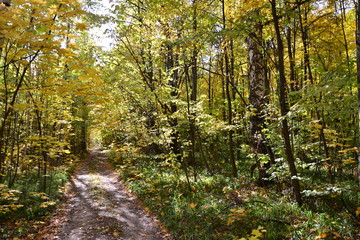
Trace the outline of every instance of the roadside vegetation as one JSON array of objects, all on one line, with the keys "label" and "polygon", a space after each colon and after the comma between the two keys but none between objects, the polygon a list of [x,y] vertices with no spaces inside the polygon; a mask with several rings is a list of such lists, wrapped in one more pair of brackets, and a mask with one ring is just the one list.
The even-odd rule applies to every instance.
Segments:
[{"label": "roadside vegetation", "polygon": [[[307,182],[308,187],[315,189],[304,194],[304,205],[300,208],[291,197],[292,193],[290,187],[285,185],[279,186],[273,185],[266,188],[255,185],[248,174],[246,165],[239,168],[239,178],[234,178],[226,174],[227,170],[219,167],[212,176],[204,171],[199,171],[196,182],[192,180],[187,182],[185,174],[180,170],[174,170],[164,165],[153,157],[145,156],[136,156],[131,158],[123,157],[114,153],[111,161],[118,170],[129,189],[134,192],[148,209],[157,215],[160,220],[176,239],[274,239],[357,239],[360,233],[358,224],[359,218],[357,187],[356,183],[347,182],[337,187],[326,185],[319,186],[324,179],[320,176],[315,183]],[[306,172],[311,175],[311,171]]]}]

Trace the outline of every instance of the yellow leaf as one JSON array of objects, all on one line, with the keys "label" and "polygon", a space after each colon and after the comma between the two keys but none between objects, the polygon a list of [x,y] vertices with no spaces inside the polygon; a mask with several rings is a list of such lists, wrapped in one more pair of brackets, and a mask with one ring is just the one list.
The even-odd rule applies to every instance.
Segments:
[{"label": "yellow leaf", "polygon": [[333,147],[338,147],[336,146],[343,147],[347,147],[350,145],[347,145],[335,142],[331,142],[333,143],[329,143],[328,146]]},{"label": "yellow leaf", "polygon": [[26,60],[19,60],[19,63],[26,66],[27,65],[29,65],[29,62]]},{"label": "yellow leaf", "polygon": [[60,3],[65,4],[71,4],[74,2],[71,0],[61,0]]},{"label": "yellow leaf", "polygon": [[231,209],[230,212],[231,210],[231,215],[236,216],[246,216],[246,211],[243,209]]},{"label": "yellow leaf", "polygon": [[87,75],[79,75],[78,78],[80,80],[86,80],[90,77]]},{"label": "yellow leaf", "polygon": [[350,148],[338,151],[340,153],[345,153],[355,151],[353,152],[358,152],[358,149],[355,147],[351,148]]},{"label": "yellow leaf", "polygon": [[248,239],[251,240],[259,240],[259,237],[255,236],[252,236]]},{"label": "yellow leaf", "polygon": [[17,103],[15,104],[14,104],[13,108],[17,110],[21,110],[26,109],[32,105],[28,103]]},{"label": "yellow leaf", "polygon": [[83,22],[79,22],[78,24],[77,22],[76,29],[77,29],[81,31],[87,30],[88,26],[87,24]]},{"label": "yellow leaf", "polygon": [[73,39],[74,39],[78,38],[78,36],[73,34],[68,34],[67,37]]},{"label": "yellow leaf", "polygon": [[355,214],[356,212],[356,216],[359,216],[360,214],[360,207],[357,207]]},{"label": "yellow leaf", "polygon": [[341,161],[345,164],[352,164],[356,163],[356,160],[354,158],[351,158],[347,159]]},{"label": "yellow leaf", "polygon": [[257,237],[261,237],[263,234],[263,233],[256,229],[257,230],[252,230],[252,233],[251,234]]},{"label": "yellow leaf", "polygon": [[229,218],[227,222],[227,225],[232,225],[230,224],[234,223],[235,219],[233,218]]},{"label": "yellow leaf", "polygon": [[47,201],[49,202],[45,202],[41,203],[39,207],[42,208],[48,208],[46,207],[54,205],[57,203],[53,201]]},{"label": "yellow leaf", "polygon": [[84,69],[86,70],[87,74],[92,75],[97,75],[97,71],[95,69],[89,68]]},{"label": "yellow leaf", "polygon": [[78,48],[78,44],[70,42],[69,44],[68,42],[68,45],[69,47]]},{"label": "yellow leaf", "polygon": [[340,234],[334,231],[331,232],[335,235],[335,237],[339,238],[342,238]]},{"label": "yellow leaf", "polygon": [[45,2],[42,0],[33,0],[29,1],[30,4],[43,5]]},{"label": "yellow leaf", "polygon": [[245,0],[244,3],[244,10],[247,11],[253,10],[261,7],[267,2],[263,0]]},{"label": "yellow leaf", "polygon": [[188,205],[192,208],[194,208],[198,205],[195,203],[191,203]]},{"label": "yellow leaf", "polygon": [[27,1],[23,0],[14,0],[14,2],[13,0],[14,4],[19,5],[21,5],[25,3]]}]

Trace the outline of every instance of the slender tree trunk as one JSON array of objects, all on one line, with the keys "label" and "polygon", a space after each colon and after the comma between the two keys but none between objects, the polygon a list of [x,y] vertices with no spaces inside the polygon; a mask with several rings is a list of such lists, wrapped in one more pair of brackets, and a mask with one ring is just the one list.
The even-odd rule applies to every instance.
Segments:
[{"label": "slender tree trunk", "polygon": [[[312,72],[310,59],[309,54],[309,38],[308,19],[307,15],[309,9],[305,8],[305,13],[304,18],[302,17],[300,4],[301,3],[297,2],[298,4],[301,33],[304,51],[304,81],[309,80],[311,84],[314,84],[314,78]],[[320,120],[319,124],[321,124],[321,127],[319,135],[323,148],[325,156],[329,160],[328,173],[329,179],[331,183],[334,183],[335,179],[332,173],[332,161],[329,156],[329,153],[327,144],[325,134],[324,135],[325,122],[319,111],[320,110],[316,108],[314,113],[318,118]],[[314,102],[316,102],[321,101],[316,98],[318,97],[313,97]]]},{"label": "slender tree trunk", "polygon": [[[199,149],[201,156],[202,159],[205,166],[207,170],[210,174],[212,177],[214,174],[207,159],[207,156],[205,154],[202,143],[203,141],[204,140],[199,137],[200,138],[199,141]],[[200,136],[200,134],[197,135]]]},{"label": "slender tree trunk", "polygon": [[303,84],[306,84],[307,80],[310,80],[310,83],[313,84],[313,80],[312,73],[310,66],[310,62],[308,44],[309,46],[308,28],[309,30],[308,21],[308,10],[305,5],[304,13],[304,17],[302,16],[301,11],[301,5],[300,1],[297,0],[299,14],[299,18],[301,34],[302,41],[303,45],[304,57],[303,56],[304,65],[303,70],[304,68],[304,77]]},{"label": "slender tree trunk", "polygon": [[212,78],[211,74],[212,68],[212,59],[210,56],[209,64],[208,81],[208,92],[207,90],[208,98],[208,105],[209,113],[212,114],[213,99],[212,96]]},{"label": "slender tree trunk", "polygon": [[281,114],[283,118],[282,123],[282,132],[284,140],[285,145],[285,149],[287,160],[289,167],[291,175],[291,179],[294,192],[297,203],[301,206],[302,204],[301,190],[296,168],[290,140],[290,135],[288,123],[286,116],[289,111],[288,107],[286,89],[285,65],[284,64],[284,48],[279,23],[279,17],[277,14],[276,4],[276,0],[271,0],[272,12],[273,20],[276,34],[277,46],[278,63],[279,79],[279,95]]},{"label": "slender tree trunk", "polygon": [[[45,141],[43,131],[42,122],[42,118],[40,113],[39,110],[35,110],[35,111],[37,118],[37,125],[39,133],[40,147],[40,151],[43,159],[42,160],[42,166],[43,164],[42,171],[42,182],[40,188],[40,189],[42,192],[46,192],[47,180],[47,171],[48,157],[46,147],[44,144]],[[35,106],[36,108],[36,104],[34,101]]]},{"label": "slender tree trunk", "polygon": [[15,148],[15,144],[17,136],[19,136],[19,132],[17,131],[18,127],[17,120],[19,116],[15,112],[15,115],[12,120],[13,121],[13,125],[12,132],[9,128],[9,136],[11,135],[10,140],[11,142],[9,151],[10,151],[9,157],[8,180],[8,187],[10,188],[12,180],[13,170],[15,171],[15,160],[13,159],[17,158],[14,156]]},{"label": "slender tree trunk", "polygon": [[[9,119],[11,118],[13,111],[13,107],[18,96],[20,90],[23,84],[28,67],[25,67],[22,72],[19,76],[19,80],[14,91],[13,90],[12,97],[9,93],[9,91],[7,87],[7,78],[6,71],[4,68],[3,73],[4,80],[5,84],[5,91],[6,97],[4,105],[4,110],[2,120],[0,126],[0,182],[2,181],[2,177],[4,172],[4,167],[3,165],[5,160],[6,154],[7,145],[6,132],[7,128],[10,128],[9,123],[10,125]],[[7,101],[10,100],[10,102]]]},{"label": "slender tree trunk", "polygon": [[[185,83],[186,85],[186,92],[187,106],[187,110],[188,120],[191,125],[192,119],[191,105],[190,94],[189,86],[190,84],[190,76],[188,66],[185,65],[185,69],[186,79]],[[186,176],[189,187],[190,189],[189,174],[189,166],[191,166],[191,158],[196,156],[192,155],[195,152],[191,151],[195,149],[191,148],[194,146],[190,146],[189,151],[189,156],[182,161],[182,163]],[[195,173],[194,171],[195,175],[194,177],[196,178],[196,171]],[[190,140],[191,142],[191,137]]]},{"label": "slender tree trunk", "polygon": [[[191,96],[190,94],[191,105],[195,104],[197,100],[198,70],[198,48],[195,43],[193,46],[191,61]],[[191,143],[189,155],[189,165],[193,166],[194,170],[194,178],[196,181],[196,161],[195,157],[196,147],[196,130],[195,121],[196,115],[195,113],[192,109],[190,112],[190,141]],[[197,32],[197,1],[193,0],[193,33],[196,34]]]},{"label": "slender tree trunk", "polygon": [[[289,68],[290,66],[290,88],[292,92],[296,91],[297,89],[295,70],[295,54],[292,50],[292,41],[291,43],[292,37],[292,30],[290,27],[287,32],[286,38],[287,40],[289,61],[290,63]],[[296,100],[292,101],[295,102],[296,102]],[[291,21],[290,18],[289,21]],[[295,48],[294,49],[295,51]]]},{"label": "slender tree trunk", "polygon": [[[28,92],[31,99],[33,103],[35,108],[36,122],[38,130],[40,147],[40,151],[42,158],[42,163],[39,159],[38,164],[38,177],[40,177],[41,171],[42,168],[42,181],[40,185],[40,191],[44,192],[45,193],[46,192],[47,182],[47,177],[48,153],[47,146],[45,145],[44,130],[43,126],[42,115],[38,109],[38,107],[35,99],[33,95],[29,92]],[[41,98],[40,100],[38,101],[43,102]]]},{"label": "slender tree trunk", "polygon": [[333,160],[331,159],[328,146],[327,141],[324,130],[326,126],[325,127],[325,123],[323,113],[321,116],[319,110],[316,110],[317,118],[320,120],[319,123],[321,126],[319,135],[320,137],[320,141],[322,142],[323,148],[325,155],[326,160],[327,158],[328,166],[328,176],[331,184],[335,184],[335,180],[334,175],[332,171],[333,165]]},{"label": "slender tree trunk", "polygon": [[[176,68],[178,65],[178,57],[173,48],[169,43],[166,47],[166,60],[165,58],[166,66],[166,71],[171,73],[171,77],[168,84],[172,89],[170,93],[171,99],[176,98],[178,94],[179,76],[178,69]],[[178,128],[178,122],[177,118],[172,115],[177,111],[177,104],[172,101],[170,104],[170,116],[168,121],[171,128],[172,128],[170,148],[172,152],[176,157],[179,162],[181,162],[181,154],[177,126]],[[169,33],[170,31],[166,28],[167,39],[172,39]]]},{"label": "slender tree trunk", "polygon": [[[345,30],[346,14],[346,10],[344,0],[340,0],[341,19],[342,34],[343,36],[345,50],[347,62],[348,70],[350,74],[351,69],[350,68],[350,62],[349,49],[347,37]],[[335,3],[336,5],[336,0]]]},{"label": "slender tree trunk", "polygon": [[219,61],[219,66],[221,73],[221,101],[221,107],[220,105],[221,111],[221,120],[226,121],[226,93],[225,82],[226,80],[224,76],[225,76],[224,67],[224,60],[221,56],[217,56],[220,58]]},{"label": "slender tree trunk", "polygon": [[[229,49],[227,45],[227,41],[225,39],[224,41],[224,45],[225,45],[224,49],[225,67],[225,85],[227,104],[227,108],[228,112],[227,116],[228,124],[230,127],[233,123],[232,99],[230,89],[230,84],[232,80],[231,78],[232,74],[232,70],[230,65],[229,54]],[[231,128],[228,133],[229,149],[230,161],[232,168],[232,173],[233,177],[237,177],[237,170],[235,157],[234,144],[233,136],[234,132]],[[226,27],[225,4],[225,0],[222,0],[223,25],[223,28],[225,31]]]},{"label": "slender tree trunk", "polygon": [[17,145],[17,154],[15,162],[13,177],[10,179],[9,180],[9,188],[12,188],[15,183],[17,177],[19,165],[20,159],[20,143],[19,139],[16,139]]},{"label": "slender tree trunk", "polygon": [[358,132],[359,130],[358,137],[359,135],[358,144],[358,182],[360,186],[360,0],[356,0],[355,2],[356,8],[356,34],[357,60],[357,78],[358,98]]}]

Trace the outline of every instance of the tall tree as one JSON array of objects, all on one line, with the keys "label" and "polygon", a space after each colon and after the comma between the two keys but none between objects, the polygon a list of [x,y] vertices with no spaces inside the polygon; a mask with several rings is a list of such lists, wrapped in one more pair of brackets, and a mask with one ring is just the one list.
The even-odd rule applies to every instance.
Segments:
[{"label": "tall tree", "polygon": [[358,101],[358,148],[358,154],[357,152],[358,158],[358,182],[360,186],[360,1],[358,0],[356,2],[355,0],[356,12],[356,50],[357,76],[357,81]]},{"label": "tall tree", "polygon": [[286,80],[284,58],[284,49],[283,40],[281,34],[279,19],[279,16],[277,12],[277,4],[276,0],[271,0],[271,8],[274,25],[276,35],[277,47],[277,69],[279,72],[279,79],[278,83],[279,87],[279,95],[280,107],[282,119],[282,133],[284,140],[286,156],[290,171],[292,184],[296,200],[299,205],[302,205],[301,191],[300,187],[300,183],[298,177],[293,153],[290,140],[290,135],[287,117],[289,110],[287,99],[286,86]]},{"label": "tall tree", "polygon": [[[225,83],[225,89],[227,104],[227,122],[229,126],[233,125],[232,93],[230,90],[230,86],[233,81],[233,67],[230,60],[230,49],[229,45],[231,45],[229,41],[227,40],[225,35],[223,40],[225,72],[225,77],[224,75]],[[228,132],[228,138],[230,161],[232,168],[232,173],[233,177],[237,177],[237,169],[235,156],[234,143],[234,131],[231,127]],[[223,27],[223,31],[226,32],[227,28],[227,22],[225,10],[226,8],[225,4],[225,0],[222,0],[222,15]]]},{"label": "tall tree", "polygon": [[267,78],[266,65],[263,52],[262,29],[263,27],[261,22],[256,18],[259,18],[258,14],[258,10],[255,10],[253,23],[251,26],[251,31],[246,40],[248,49],[249,67],[248,75],[250,88],[249,95],[250,106],[252,113],[250,117],[250,131],[252,142],[252,151],[254,152],[256,160],[256,165],[258,169],[259,173],[258,179],[260,183],[265,184],[265,179],[269,177],[267,170],[270,163],[266,162],[261,163],[258,154],[264,155],[268,154],[267,144],[262,131],[264,127],[264,110],[268,104],[269,86]]},{"label": "tall tree", "polygon": [[[191,73],[190,82],[191,89],[190,98],[190,108],[189,117],[190,127],[189,131],[191,146],[190,144],[189,159],[189,165],[193,166],[195,172],[196,166],[196,159],[195,155],[196,151],[196,127],[195,122],[196,114],[193,109],[194,106],[197,100],[198,88],[198,54],[199,50],[198,49],[197,42],[195,41],[192,47],[192,52],[190,64]],[[192,28],[194,39],[197,39],[198,29],[198,4],[197,0],[192,0],[192,8],[193,12],[192,17]],[[196,180],[196,172],[194,175]]]}]

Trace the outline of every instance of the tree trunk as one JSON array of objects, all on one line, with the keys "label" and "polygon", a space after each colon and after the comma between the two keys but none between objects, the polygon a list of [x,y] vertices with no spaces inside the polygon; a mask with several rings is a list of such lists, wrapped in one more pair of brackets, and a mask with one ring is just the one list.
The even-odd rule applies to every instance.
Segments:
[{"label": "tree trunk", "polygon": [[212,76],[211,70],[212,72],[212,59],[210,56],[209,64],[208,81],[208,87],[207,91],[208,97],[208,107],[210,115],[212,114],[213,102],[213,93],[212,78],[211,74]]},{"label": "tree trunk", "polygon": [[8,7],[11,6],[11,1],[13,0],[0,0],[0,3],[4,3],[3,4]]},{"label": "tree trunk", "polygon": [[273,19],[275,31],[276,33],[278,62],[279,80],[279,95],[281,114],[283,118],[282,123],[282,132],[284,140],[285,147],[285,151],[291,175],[291,179],[294,192],[297,203],[301,206],[302,202],[300,184],[298,177],[293,154],[290,141],[290,134],[289,130],[288,123],[286,116],[289,111],[288,107],[286,89],[285,65],[284,64],[284,48],[279,23],[279,16],[277,15],[276,4],[276,0],[271,0],[272,12]]},{"label": "tree trunk", "polygon": [[[197,96],[198,74],[198,67],[197,63],[198,59],[198,48],[194,42],[192,53],[191,62],[191,95],[190,93],[191,106],[193,106],[197,100]],[[196,181],[196,174],[195,170],[196,166],[195,154],[196,148],[195,143],[196,145],[196,132],[195,119],[196,115],[192,109],[191,108],[190,115],[190,127],[189,131],[190,139],[191,147],[190,145],[189,160],[189,165],[193,167],[194,167],[194,178]],[[197,1],[193,0],[193,33],[195,34],[197,31]]]},{"label": "tree trunk", "polygon": [[[4,69],[4,74],[3,79],[5,87],[5,93],[6,97],[5,97],[3,114],[0,126],[0,182],[2,181],[2,177],[4,172],[4,167],[3,165],[6,157],[7,141],[6,135],[7,136],[6,132],[7,128],[10,128],[10,124],[9,120],[11,117],[13,113],[13,107],[23,84],[28,67],[25,67],[22,72],[19,76],[19,80],[14,91],[11,96],[9,93],[10,92],[7,87],[7,76]],[[10,102],[7,101],[10,100]]]},{"label": "tree trunk", "polygon": [[358,98],[358,134],[359,138],[358,147],[358,182],[360,186],[360,0],[356,0],[356,37],[357,57],[357,78]]},{"label": "tree trunk", "polygon": [[261,133],[264,126],[264,118],[262,115],[263,110],[268,102],[267,96],[269,92],[266,76],[266,68],[264,58],[264,56],[261,51],[262,27],[261,23],[257,22],[252,27],[253,30],[246,39],[248,48],[249,66],[248,76],[250,83],[250,90],[249,99],[250,105],[254,112],[251,114],[250,121],[250,131],[252,143],[252,150],[256,157],[256,163],[252,169],[252,173],[257,166],[259,172],[258,181],[261,185],[266,185],[267,181],[264,179],[269,177],[267,171],[270,166],[270,162],[266,163],[263,166],[258,159],[258,154],[268,154],[266,141]]},{"label": "tree trunk", "polygon": [[[178,56],[174,52],[173,48],[169,43],[166,47],[166,71],[171,73],[171,77],[168,84],[172,89],[170,93],[171,98],[176,98],[178,94],[179,76],[178,69],[176,68],[178,65]],[[176,157],[179,162],[181,162],[181,154],[177,126],[178,128],[178,121],[176,117],[172,116],[177,110],[177,106],[176,103],[172,102],[170,104],[170,116],[168,121],[171,128],[172,128],[170,148],[172,152]],[[167,37],[170,41],[171,37],[168,33]],[[165,32],[170,32],[169,30]]]},{"label": "tree trunk", "polygon": [[[290,62],[289,66],[290,72],[290,88],[292,92],[297,91],[298,89],[298,84],[296,83],[295,64],[295,49],[296,49],[295,47],[293,52],[292,45],[292,30],[290,27],[287,31],[286,38],[287,39],[289,62]],[[297,99],[294,99],[293,102],[290,103],[291,105],[296,102]],[[288,21],[291,21],[289,18]],[[294,34],[295,36],[295,31]]]},{"label": "tree trunk", "polygon": [[[233,119],[232,121],[233,116],[232,107],[232,99],[230,90],[231,76],[233,76],[233,70],[231,69],[229,57],[229,49],[227,45],[227,41],[225,39],[224,41],[224,47],[225,69],[225,85],[227,104],[227,108],[228,112],[227,116],[228,124],[230,127],[233,123]],[[235,157],[234,144],[233,136],[234,132],[231,128],[228,133],[229,149],[230,161],[232,168],[232,173],[233,177],[237,177],[237,170]],[[222,0],[223,25],[223,29],[226,30],[226,26],[225,5],[225,0]]]}]

